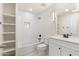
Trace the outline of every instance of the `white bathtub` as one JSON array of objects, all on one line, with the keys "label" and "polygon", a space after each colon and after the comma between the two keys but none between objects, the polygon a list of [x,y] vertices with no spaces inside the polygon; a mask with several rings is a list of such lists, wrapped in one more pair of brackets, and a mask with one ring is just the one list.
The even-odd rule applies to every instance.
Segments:
[{"label": "white bathtub", "polygon": [[[16,55],[19,56],[30,56],[34,53],[32,52],[36,52],[37,49],[36,48],[37,44],[39,44],[39,42],[35,43],[26,45],[26,47],[20,48],[17,49]],[[41,43],[41,42],[40,41],[40,43]]]},{"label": "white bathtub", "polygon": [[[32,52],[35,52],[38,50],[36,48],[37,44],[42,43],[42,42],[36,42],[38,43],[34,43],[25,45],[25,47],[19,48],[16,49],[16,55],[19,56],[30,56],[34,53]],[[48,44],[48,40],[47,40],[43,42],[46,42],[46,44]],[[45,37],[44,39],[46,39]]]}]

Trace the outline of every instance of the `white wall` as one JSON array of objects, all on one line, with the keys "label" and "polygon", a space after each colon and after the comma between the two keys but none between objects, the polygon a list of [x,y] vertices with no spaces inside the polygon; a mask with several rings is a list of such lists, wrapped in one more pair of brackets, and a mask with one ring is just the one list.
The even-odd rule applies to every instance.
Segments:
[{"label": "white wall", "polygon": [[[41,34],[42,35],[42,39],[46,37],[48,37],[54,35],[56,32],[55,25],[56,27],[55,22],[51,22],[51,20],[50,16],[51,16],[50,12],[45,12],[41,14],[36,16],[37,15],[31,14],[33,13],[19,11],[16,22],[16,36],[18,43],[18,47],[25,47],[29,44],[30,44],[34,43],[38,41],[37,38],[38,40],[38,35]],[[26,27],[25,29],[24,22],[30,22],[30,28],[27,29]],[[41,19],[39,20],[38,18],[40,15]]]},{"label": "white wall", "polygon": [[52,13],[53,13],[52,9],[47,9],[49,10],[46,10],[37,15],[37,17],[41,17],[41,19],[37,19],[38,21],[38,28],[37,26],[39,33],[41,33],[43,37],[44,38],[49,37],[56,34],[56,20],[53,22],[52,16],[53,17]]},{"label": "white wall", "polygon": [[[42,42],[43,40],[43,39],[53,35],[56,34],[56,26],[55,22],[51,22],[51,17],[52,13],[49,11],[44,11],[43,13],[37,14],[33,14],[29,12],[25,12],[17,10],[16,26],[16,34],[17,48],[17,56],[18,54],[22,55],[20,53],[23,52],[24,53],[23,56],[25,53],[26,55],[28,50],[26,49],[29,44],[37,43],[38,41],[38,35],[41,34],[42,36]],[[26,27],[25,29],[24,22],[30,22],[30,27],[27,29]],[[28,47],[30,53],[33,49],[34,51],[34,48],[29,49],[31,48],[29,47]],[[23,50],[25,46],[26,51],[23,51]],[[41,18],[39,21],[38,17],[42,17]],[[46,41],[47,43],[47,40]]]},{"label": "white wall", "polygon": [[[17,16],[16,25],[16,37],[18,44],[19,49],[20,48],[25,47],[29,44],[31,44],[35,42],[36,42],[37,38],[37,28],[36,30],[37,26],[36,17],[34,14],[27,12],[22,12],[20,10]],[[30,22],[30,27],[28,28],[26,28],[24,22]]]}]

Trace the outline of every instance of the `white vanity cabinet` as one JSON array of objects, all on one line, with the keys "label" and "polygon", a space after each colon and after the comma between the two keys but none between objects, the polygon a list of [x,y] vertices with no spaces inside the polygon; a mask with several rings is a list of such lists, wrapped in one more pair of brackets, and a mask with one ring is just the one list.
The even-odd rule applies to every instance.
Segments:
[{"label": "white vanity cabinet", "polygon": [[50,39],[49,40],[49,56],[79,56],[79,45],[71,42],[69,42],[62,40],[52,38]]}]

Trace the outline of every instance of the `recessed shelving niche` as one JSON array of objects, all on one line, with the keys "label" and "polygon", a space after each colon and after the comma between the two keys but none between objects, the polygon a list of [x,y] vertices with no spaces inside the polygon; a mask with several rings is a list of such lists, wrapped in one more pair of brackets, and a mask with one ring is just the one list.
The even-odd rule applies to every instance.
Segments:
[{"label": "recessed shelving niche", "polygon": [[15,51],[16,53],[16,29],[15,31],[16,27],[16,4],[14,3],[4,3],[2,4],[3,6],[3,11],[2,15],[3,19],[2,17],[2,22],[3,34],[2,33],[3,41],[3,45],[7,46],[4,48],[3,49],[3,56],[12,56],[16,55]]},{"label": "recessed shelving niche", "polygon": [[[3,23],[6,24],[15,24],[15,17],[9,16],[7,15],[3,15]],[[6,20],[5,21],[5,19],[6,19]]]}]

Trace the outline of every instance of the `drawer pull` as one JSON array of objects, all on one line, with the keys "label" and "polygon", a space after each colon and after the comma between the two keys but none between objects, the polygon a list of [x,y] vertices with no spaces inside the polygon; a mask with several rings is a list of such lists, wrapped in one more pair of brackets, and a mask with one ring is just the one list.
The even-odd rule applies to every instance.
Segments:
[{"label": "drawer pull", "polygon": [[69,54],[69,56],[72,56],[72,54]]}]

